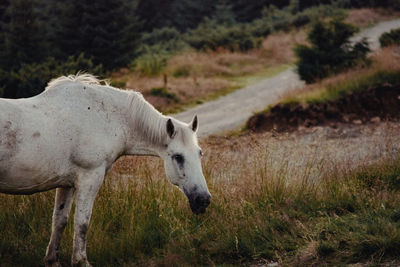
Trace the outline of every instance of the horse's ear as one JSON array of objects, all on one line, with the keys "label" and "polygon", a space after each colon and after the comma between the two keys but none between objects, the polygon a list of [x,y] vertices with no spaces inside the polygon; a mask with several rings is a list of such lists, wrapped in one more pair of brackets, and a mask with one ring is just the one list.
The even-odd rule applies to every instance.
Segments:
[{"label": "horse's ear", "polygon": [[168,119],[166,126],[166,128],[168,135],[171,139],[175,136],[175,128],[171,119]]},{"label": "horse's ear", "polygon": [[195,132],[197,132],[198,128],[198,119],[196,114],[191,124],[191,129]]}]

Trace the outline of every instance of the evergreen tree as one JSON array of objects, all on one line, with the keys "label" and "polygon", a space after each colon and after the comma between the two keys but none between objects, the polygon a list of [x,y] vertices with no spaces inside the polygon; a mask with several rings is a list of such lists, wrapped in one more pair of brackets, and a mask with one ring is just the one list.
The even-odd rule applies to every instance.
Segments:
[{"label": "evergreen tree", "polygon": [[298,70],[300,77],[308,83],[313,82],[317,79],[323,78],[332,74],[350,67],[359,62],[366,60],[366,56],[369,51],[368,43],[364,40],[352,45],[349,40],[352,35],[356,32],[356,28],[339,20],[335,20],[328,22],[317,22],[313,27],[308,36],[311,46],[302,45],[298,45],[295,50],[299,60],[297,64]]},{"label": "evergreen tree", "polygon": [[279,8],[282,8],[289,5],[289,0],[235,0],[237,1],[232,1],[232,5],[233,11],[238,22],[249,22],[262,16],[262,10],[266,7],[273,5]]},{"label": "evergreen tree", "polygon": [[92,58],[95,64],[103,64],[104,68],[110,70],[127,65],[133,58],[139,38],[139,28],[140,24],[134,12],[133,3],[122,0],[106,1],[108,0],[98,0],[94,2],[90,0],[71,0],[68,3],[61,21],[61,31],[56,34],[57,43],[64,53],[64,56],[77,55],[83,53],[88,57]]},{"label": "evergreen tree", "polygon": [[43,59],[45,49],[43,49],[43,33],[37,25],[37,16],[34,10],[32,0],[12,0],[6,10],[7,21],[2,26],[2,32],[4,40],[4,61],[2,65],[10,69],[16,69],[23,63],[30,63],[37,62]]},{"label": "evergreen tree", "polygon": [[63,40],[59,40],[60,35],[63,31],[62,27],[62,23],[60,23],[60,19],[62,19],[67,7],[68,2],[61,0],[38,0],[41,10],[40,14],[41,14],[38,18],[38,23],[45,33],[44,40],[47,46],[47,52],[48,56],[53,57],[60,60],[65,60],[67,56],[60,44]]},{"label": "evergreen tree", "polygon": [[11,73],[18,70],[23,65],[38,62],[44,59],[46,48],[45,50],[43,39],[44,34],[38,26],[37,21],[37,13],[34,7],[34,0],[15,0],[8,2],[2,1],[0,9],[2,23],[1,24],[1,47],[0,58],[1,62],[0,67],[0,95],[9,98],[13,98],[17,97],[17,90],[18,84],[13,81],[10,77]]},{"label": "evergreen tree", "polygon": [[194,0],[175,0],[172,5],[170,10],[172,22],[171,26],[175,27],[182,32],[186,32],[187,30],[196,28],[202,22],[203,22],[205,17],[212,17],[215,9],[215,0],[204,0],[200,1]]},{"label": "evergreen tree", "polygon": [[9,18],[6,13],[7,9],[9,5],[9,1],[7,0],[0,0],[0,69],[6,66],[6,55],[5,36],[5,31],[7,26],[9,22]]},{"label": "evergreen tree", "polygon": [[291,0],[289,5],[289,9],[290,13],[294,15],[298,13],[300,10],[300,4],[299,0]]},{"label": "evergreen tree", "polygon": [[222,25],[231,26],[236,22],[234,13],[233,13],[232,9],[232,5],[228,4],[227,1],[222,1],[221,3],[217,4],[215,8],[215,12],[213,18],[217,23],[218,24]]},{"label": "evergreen tree", "polygon": [[144,22],[142,30],[146,32],[151,32],[153,29],[158,28],[169,27],[173,26],[174,20],[174,16],[176,15],[173,10],[173,5],[176,0],[165,0],[161,1],[157,0],[138,0],[137,7],[137,14],[140,20]]}]

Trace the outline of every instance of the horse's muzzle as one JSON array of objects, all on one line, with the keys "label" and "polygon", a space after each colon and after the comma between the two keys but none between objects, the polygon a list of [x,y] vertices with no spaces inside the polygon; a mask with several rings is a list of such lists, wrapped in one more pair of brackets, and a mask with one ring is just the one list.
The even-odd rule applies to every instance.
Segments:
[{"label": "horse's muzzle", "polygon": [[209,206],[211,198],[211,195],[207,193],[201,194],[196,193],[188,196],[189,201],[191,209],[194,214],[200,214],[204,213],[207,207]]}]

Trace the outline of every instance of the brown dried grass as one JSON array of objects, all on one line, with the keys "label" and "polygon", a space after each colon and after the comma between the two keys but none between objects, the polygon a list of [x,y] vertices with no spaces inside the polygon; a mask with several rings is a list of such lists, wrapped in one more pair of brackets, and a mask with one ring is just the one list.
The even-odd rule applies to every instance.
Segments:
[{"label": "brown dried grass", "polygon": [[295,55],[293,49],[296,44],[305,43],[306,35],[304,31],[297,31],[295,32],[280,32],[272,34],[265,38],[260,48],[245,52],[234,52],[224,49],[220,49],[216,51],[198,52],[190,52],[177,55],[170,59],[166,68],[166,72],[172,75],[178,70],[187,69],[190,75],[199,77],[202,76],[206,77],[223,75],[230,76],[239,76],[259,71],[264,68],[279,64],[284,64],[293,63],[295,59]]},{"label": "brown dried grass", "polygon": [[372,25],[380,21],[388,20],[393,18],[399,15],[399,13],[393,10],[389,9],[377,8],[379,9],[366,8],[363,8],[359,9],[354,9],[349,11],[348,14],[347,18],[345,20],[346,23],[349,23],[354,25],[358,27],[367,27]]},{"label": "brown dried grass", "polygon": [[167,91],[174,94],[179,98],[179,102],[174,100],[159,96],[155,96],[150,93],[151,89],[156,88],[164,88],[164,77],[145,77],[135,74],[137,75],[130,75],[126,82],[126,88],[141,92],[150,103],[160,110],[167,112],[172,111],[177,108],[182,104],[187,104],[193,101],[202,99],[207,97],[211,94],[217,93],[227,88],[234,86],[234,83],[226,79],[219,77],[198,77],[194,76],[188,77],[175,77],[168,75],[167,78]]},{"label": "brown dried grass", "polygon": [[301,44],[305,44],[307,43],[306,39],[306,35],[305,31],[302,30],[298,31],[289,33],[281,32],[269,35],[263,42],[261,51],[264,56],[270,60],[275,64],[282,64],[293,63],[296,59],[296,57],[293,49],[296,45]]}]

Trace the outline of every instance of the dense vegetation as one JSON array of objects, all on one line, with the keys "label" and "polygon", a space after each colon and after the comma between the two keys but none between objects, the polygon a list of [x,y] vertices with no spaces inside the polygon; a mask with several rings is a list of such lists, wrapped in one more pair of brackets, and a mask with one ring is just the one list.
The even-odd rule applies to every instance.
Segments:
[{"label": "dense vegetation", "polygon": [[[400,8],[398,0],[375,1],[341,0],[284,0],[246,1],[242,0],[230,1],[223,0],[215,1],[173,0],[164,1],[126,0],[109,1],[101,0],[94,1],[24,0],[0,0],[0,96],[12,98],[30,96],[38,93],[43,89],[49,78],[59,75],[84,70],[100,75],[113,70],[130,65],[140,70],[149,65],[162,68],[171,53],[187,48],[202,50],[215,49],[222,47],[232,50],[247,50],[258,46],[261,38],[273,31],[304,25],[319,16],[334,15],[336,8],[345,8],[367,6],[378,6]],[[329,5],[322,8],[321,4]]]},{"label": "dense vegetation", "polygon": [[338,20],[334,20],[326,23],[321,21],[317,22],[313,27],[308,36],[311,46],[299,45],[296,48],[296,53],[299,58],[297,66],[300,77],[308,83],[314,82],[315,80],[320,79],[339,72],[356,64],[366,60],[366,55],[370,50],[367,41],[363,40],[354,44],[350,44],[350,37],[356,32],[356,28],[348,24],[346,24]]},{"label": "dense vegetation", "polygon": [[382,34],[379,40],[382,47],[384,47],[392,45],[399,45],[400,43],[400,28],[392,30],[391,31],[383,34]]}]

